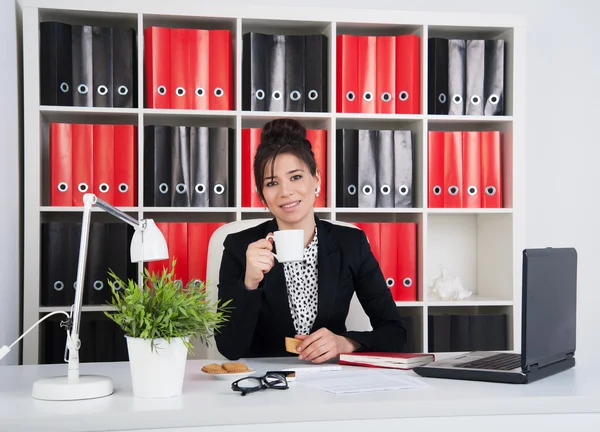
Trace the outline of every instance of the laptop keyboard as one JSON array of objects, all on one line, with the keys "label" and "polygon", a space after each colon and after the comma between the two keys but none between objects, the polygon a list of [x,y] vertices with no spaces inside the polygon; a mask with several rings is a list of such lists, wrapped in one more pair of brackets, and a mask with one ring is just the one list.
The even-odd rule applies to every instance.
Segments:
[{"label": "laptop keyboard", "polygon": [[456,365],[456,367],[466,368],[500,370],[511,370],[520,367],[521,363],[521,354],[515,353],[500,353],[488,357]]}]

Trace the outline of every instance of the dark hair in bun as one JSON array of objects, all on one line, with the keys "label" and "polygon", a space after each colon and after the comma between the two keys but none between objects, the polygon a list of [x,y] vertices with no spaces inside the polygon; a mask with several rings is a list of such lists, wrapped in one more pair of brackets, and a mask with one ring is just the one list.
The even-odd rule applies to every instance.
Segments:
[{"label": "dark hair in bun", "polygon": [[293,154],[305,163],[313,176],[316,176],[316,163],[312,149],[311,143],[306,139],[306,128],[297,120],[285,118],[272,120],[264,125],[261,134],[261,142],[257,149],[254,161],[254,175],[259,195],[264,201],[262,190],[264,186],[265,172],[268,164],[270,161],[271,176],[273,172],[274,162],[277,155],[284,153]]}]

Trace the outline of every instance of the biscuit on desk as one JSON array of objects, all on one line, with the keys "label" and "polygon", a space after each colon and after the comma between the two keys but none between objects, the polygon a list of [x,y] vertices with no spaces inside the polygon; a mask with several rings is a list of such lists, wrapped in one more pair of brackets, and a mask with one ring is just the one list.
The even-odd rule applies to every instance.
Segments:
[{"label": "biscuit on desk", "polygon": [[300,354],[297,350],[297,346],[302,342],[301,340],[287,337],[285,337],[285,345],[286,351],[295,354]]},{"label": "biscuit on desk", "polygon": [[223,363],[221,366],[229,373],[238,373],[249,372],[249,370],[245,363],[241,362],[226,362],[228,363]]},{"label": "biscuit on desk", "polygon": [[204,365],[201,370],[206,373],[213,374],[224,374],[228,373],[228,371],[222,367],[223,366],[217,363],[211,363],[211,364]]}]

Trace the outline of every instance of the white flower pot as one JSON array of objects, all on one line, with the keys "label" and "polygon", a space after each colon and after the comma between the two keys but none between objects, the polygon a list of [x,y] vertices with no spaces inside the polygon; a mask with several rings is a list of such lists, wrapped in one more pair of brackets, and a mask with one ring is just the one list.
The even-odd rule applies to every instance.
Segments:
[{"label": "white flower pot", "polygon": [[151,340],[126,336],[134,397],[144,398],[167,398],[181,395],[187,358],[187,350],[181,338],[171,338],[169,343],[164,339],[154,339],[155,348],[151,348]]}]

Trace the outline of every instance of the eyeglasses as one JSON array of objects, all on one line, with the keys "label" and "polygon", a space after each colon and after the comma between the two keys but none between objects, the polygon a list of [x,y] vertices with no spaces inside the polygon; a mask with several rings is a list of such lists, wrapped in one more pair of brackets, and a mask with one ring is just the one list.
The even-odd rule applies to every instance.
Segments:
[{"label": "eyeglasses", "polygon": [[287,379],[286,378],[287,372],[267,372],[263,377],[247,377],[237,380],[232,383],[232,390],[241,392],[241,396],[251,393],[266,389],[284,390],[289,388]]}]

